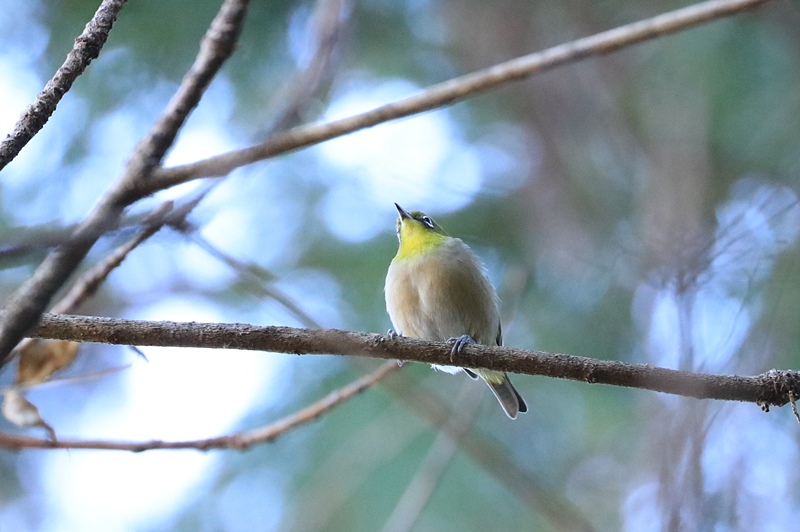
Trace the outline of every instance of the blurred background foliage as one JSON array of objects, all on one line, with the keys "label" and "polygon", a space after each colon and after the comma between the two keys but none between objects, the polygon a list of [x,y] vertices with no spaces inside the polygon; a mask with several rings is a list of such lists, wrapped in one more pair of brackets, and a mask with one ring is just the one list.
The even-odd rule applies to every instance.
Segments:
[{"label": "blurred background foliage", "polygon": [[[134,252],[81,312],[99,316],[320,326],[377,332],[389,329],[381,289],[395,247],[393,202],[427,212],[480,253],[503,300],[506,345],[709,372],[749,374],[800,365],[797,186],[800,175],[800,9],[796,2],[778,2],[749,13],[536,76],[443,110],[381,126],[236,171],[215,186],[193,212],[187,232],[164,230]],[[246,452],[0,452],[0,530],[557,530],[572,530],[587,523],[599,530],[790,530],[799,518],[798,427],[787,408],[763,414],[753,405],[701,402],[650,393],[523,376],[513,378],[532,411],[511,423],[480,385],[412,364],[320,420]],[[479,68],[686,5],[682,2],[372,1],[342,3],[253,2],[238,50],[195,111],[167,162],[178,165],[259,141],[298,88],[287,84],[313,57],[321,13],[333,13],[339,29],[314,95],[286,123],[312,122],[352,114]],[[80,220],[113,179],[179,83],[219,2],[137,0],[125,7],[101,56],[76,83],[42,133],[0,175],[0,294],[6,296],[33,271],[63,229]],[[149,364],[124,347],[84,346],[71,376],[128,363],[132,368],[101,380],[36,389],[29,396],[61,436],[144,440],[198,438],[267,424],[350,382],[378,364],[358,359],[144,348]],[[98,2],[6,0],[0,20],[0,119],[5,133],[58,66]],[[209,183],[193,183],[136,205],[131,214],[145,213],[166,198],[190,198]],[[133,233],[125,226],[96,245],[87,268]],[[439,427],[447,420],[448,431],[465,434],[450,451]],[[430,497],[416,487],[427,478]]]}]

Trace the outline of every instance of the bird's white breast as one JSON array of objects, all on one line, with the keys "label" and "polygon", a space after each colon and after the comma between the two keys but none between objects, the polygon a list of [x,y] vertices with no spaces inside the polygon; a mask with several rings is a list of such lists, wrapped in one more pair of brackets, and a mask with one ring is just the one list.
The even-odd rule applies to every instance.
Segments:
[{"label": "bird's white breast", "polygon": [[478,260],[469,248],[459,239],[452,238],[436,248],[417,257],[392,261],[387,276],[385,290],[387,309],[396,332],[411,337],[441,341],[467,334],[480,344],[495,345],[500,321],[498,300],[495,292]]}]

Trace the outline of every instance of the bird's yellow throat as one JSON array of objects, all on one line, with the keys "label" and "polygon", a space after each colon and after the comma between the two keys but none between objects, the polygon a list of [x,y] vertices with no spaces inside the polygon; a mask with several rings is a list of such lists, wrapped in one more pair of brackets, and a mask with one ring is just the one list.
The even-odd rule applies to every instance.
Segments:
[{"label": "bird's yellow throat", "polygon": [[400,245],[395,260],[404,260],[413,258],[428,252],[432,250],[449,238],[445,235],[439,233],[426,226],[422,223],[413,219],[401,219],[399,229]]}]

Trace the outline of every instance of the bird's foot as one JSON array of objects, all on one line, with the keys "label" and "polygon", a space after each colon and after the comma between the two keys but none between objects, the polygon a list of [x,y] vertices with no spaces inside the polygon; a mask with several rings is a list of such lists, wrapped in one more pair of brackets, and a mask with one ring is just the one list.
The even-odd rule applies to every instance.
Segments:
[{"label": "bird's foot", "polygon": [[[391,342],[392,341],[393,341],[397,338],[402,337],[402,334],[396,333],[393,329],[389,329],[386,334],[385,336],[387,341]],[[397,362],[398,366],[402,368],[404,361],[398,359]]]},{"label": "bird's foot", "polygon": [[451,350],[450,357],[451,363],[455,361],[454,359],[461,354],[463,350],[466,345],[475,344],[477,343],[470,336],[466,334],[456,338],[451,338],[447,341],[453,342],[453,346]]}]

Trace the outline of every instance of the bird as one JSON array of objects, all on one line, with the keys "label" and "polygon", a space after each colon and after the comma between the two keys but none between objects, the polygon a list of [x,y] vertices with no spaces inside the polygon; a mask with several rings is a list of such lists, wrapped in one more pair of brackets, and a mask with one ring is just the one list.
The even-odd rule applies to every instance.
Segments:
[{"label": "bird", "polygon": [[[388,269],[385,285],[386,306],[393,328],[389,334],[421,339],[452,342],[451,360],[455,360],[465,346],[474,343],[499,346],[503,344],[499,297],[487,276],[485,269],[473,251],[460,239],[449,236],[432,218],[420,211],[408,212],[395,203],[399,216],[395,227],[399,243],[398,250]],[[434,365],[434,369],[452,373],[464,371],[473,379],[480,378],[488,384],[507,416],[514,420],[519,413],[528,411],[527,404],[512,384],[505,372]]]}]

